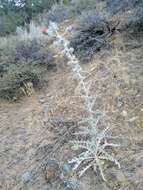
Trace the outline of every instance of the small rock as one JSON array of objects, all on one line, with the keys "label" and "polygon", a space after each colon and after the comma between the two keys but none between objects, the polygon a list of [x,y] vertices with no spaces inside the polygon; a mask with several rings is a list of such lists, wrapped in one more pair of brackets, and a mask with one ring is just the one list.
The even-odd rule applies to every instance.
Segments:
[{"label": "small rock", "polygon": [[135,127],[135,122],[138,118],[138,116],[131,118],[128,120],[128,126],[131,128]]},{"label": "small rock", "polygon": [[25,172],[22,176],[22,180],[24,184],[31,182],[33,178],[33,175],[31,171],[29,171]]},{"label": "small rock", "polygon": [[129,122],[133,122],[138,119],[138,116],[136,116],[131,118],[127,121]]},{"label": "small rock", "polygon": [[72,177],[73,175],[72,165],[67,163],[65,163],[62,168],[63,175],[67,177]]},{"label": "small rock", "polygon": [[123,109],[122,116],[125,117],[128,115],[126,111],[124,110]]},{"label": "small rock", "polygon": [[117,97],[116,98],[116,102],[118,107],[122,107],[124,105],[124,101],[123,97],[119,96]]},{"label": "small rock", "polygon": [[77,181],[73,180],[67,180],[65,181],[64,182],[64,190],[78,190],[78,186]]},{"label": "small rock", "polygon": [[48,162],[46,166],[46,177],[45,175],[47,183],[51,183],[58,179],[60,176],[60,167],[56,160],[52,160],[48,161]]},{"label": "small rock", "polygon": [[45,104],[45,98],[43,97],[39,97],[39,103],[43,104],[44,102]]}]

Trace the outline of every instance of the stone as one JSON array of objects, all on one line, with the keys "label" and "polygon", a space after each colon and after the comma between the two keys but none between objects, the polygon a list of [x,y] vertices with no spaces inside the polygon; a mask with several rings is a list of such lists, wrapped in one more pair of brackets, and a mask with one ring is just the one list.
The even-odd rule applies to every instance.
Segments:
[{"label": "stone", "polygon": [[46,166],[46,175],[45,176],[47,183],[51,183],[55,181],[59,178],[60,178],[60,168],[59,163],[55,160],[49,160]]},{"label": "stone", "polygon": [[32,182],[33,178],[33,175],[31,171],[26,171],[22,176],[22,182],[25,184],[31,182]]},{"label": "stone", "polygon": [[124,105],[124,101],[123,97],[119,96],[117,98],[116,96],[116,101],[117,105],[119,108],[123,106]]}]

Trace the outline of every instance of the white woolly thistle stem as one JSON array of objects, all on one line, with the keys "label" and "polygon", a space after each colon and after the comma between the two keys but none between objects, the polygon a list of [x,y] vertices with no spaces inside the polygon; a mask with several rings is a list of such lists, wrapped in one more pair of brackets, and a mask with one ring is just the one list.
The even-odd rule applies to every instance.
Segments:
[{"label": "white woolly thistle stem", "polygon": [[103,180],[106,181],[102,167],[104,159],[105,160],[113,162],[120,168],[120,165],[118,161],[111,155],[107,152],[106,153],[106,148],[109,147],[118,147],[118,145],[113,143],[108,142],[107,139],[108,128],[105,129],[101,131],[98,130],[97,125],[99,120],[101,116],[101,114],[97,114],[97,112],[93,110],[93,107],[95,103],[96,98],[91,96],[90,89],[92,82],[85,82],[86,76],[88,73],[83,71],[81,66],[80,65],[79,61],[73,53],[74,49],[69,47],[69,41],[64,38],[58,31],[58,26],[54,23],[50,23],[50,34],[56,38],[54,45],[62,47],[63,49],[61,53],[62,55],[66,55],[68,59],[68,61],[67,65],[70,66],[74,76],[78,81],[79,82],[80,94],[84,99],[85,108],[89,114],[88,118],[82,120],[79,124],[84,123],[88,123],[89,127],[89,128],[85,127],[83,128],[77,133],[74,135],[82,135],[86,134],[90,136],[90,138],[85,140],[76,140],[71,142],[73,146],[77,147],[78,148],[86,150],[82,152],[78,155],[78,156],[72,159],[69,163],[74,163],[74,167],[73,170],[77,170],[83,163],[84,167],[78,172],[80,178],[90,167],[94,167],[93,168],[95,172],[97,166],[99,170]]},{"label": "white woolly thistle stem", "polygon": [[95,96],[94,98],[91,96],[89,90],[90,92],[91,83],[83,81],[86,79],[86,75],[89,75],[89,73],[84,71],[80,65],[79,61],[74,54],[73,55],[74,49],[68,46],[70,45],[69,41],[62,36],[64,35],[60,35],[58,31],[58,27],[55,23],[51,22],[50,23],[50,27],[49,25],[50,30],[50,34],[54,34],[52,35],[56,37],[56,43],[55,41],[54,45],[59,46],[61,46],[62,44],[63,50],[61,53],[62,55],[66,55],[69,61],[68,61],[67,65],[69,65],[73,73],[73,76],[77,79],[79,83],[80,93],[81,97],[85,98],[84,99],[85,105],[85,107],[88,112],[88,113],[92,115],[94,113],[93,108],[95,101]]}]

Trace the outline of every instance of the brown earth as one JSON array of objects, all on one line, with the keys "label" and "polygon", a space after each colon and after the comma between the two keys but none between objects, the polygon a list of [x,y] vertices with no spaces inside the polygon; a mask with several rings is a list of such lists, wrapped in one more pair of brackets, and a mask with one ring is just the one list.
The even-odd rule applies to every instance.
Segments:
[{"label": "brown earth", "polygon": [[[62,163],[71,156],[67,143],[76,127],[76,122],[80,118],[85,116],[83,109],[83,103],[81,99],[78,95],[78,82],[73,77],[73,75],[69,68],[57,61],[57,72],[47,73],[48,83],[44,90],[40,92],[36,92],[31,97],[27,97],[16,103],[11,103],[1,102],[0,105],[0,189],[5,190],[11,190],[28,189],[37,190],[52,189],[45,179],[45,166],[48,162],[48,160],[53,158],[58,160],[58,162]],[[143,41],[137,41],[133,40],[125,43],[121,41],[121,36],[117,36],[116,40],[114,40],[114,47],[112,52],[103,52],[95,56],[91,63],[82,65],[83,69],[90,72],[90,76],[86,79],[93,81],[91,91],[92,95],[97,97],[95,105],[95,109],[104,111],[110,119],[110,127],[114,135],[117,136],[117,140],[122,145],[114,152],[121,163],[121,168],[120,170],[109,163],[105,169],[105,173],[109,183],[104,183],[98,173],[94,175],[91,169],[80,181],[80,189],[84,190],[143,190],[143,113],[143,104],[142,100],[143,96],[143,66],[142,62],[143,58]],[[22,182],[22,175],[28,171],[32,171],[32,183],[25,187]],[[55,179],[54,183],[56,184],[59,179]]]}]

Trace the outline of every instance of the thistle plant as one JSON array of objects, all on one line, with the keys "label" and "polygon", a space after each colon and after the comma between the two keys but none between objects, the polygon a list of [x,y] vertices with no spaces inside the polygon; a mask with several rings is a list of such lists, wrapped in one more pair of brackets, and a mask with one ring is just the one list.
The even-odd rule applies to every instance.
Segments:
[{"label": "thistle plant", "polygon": [[75,133],[79,140],[71,141],[72,147],[77,150],[82,150],[80,154],[76,157],[69,161],[70,164],[74,164],[73,170],[78,172],[78,176],[80,177],[90,168],[94,168],[92,169],[96,172],[97,168],[99,170],[103,180],[106,181],[103,170],[104,161],[109,161],[114,162],[120,169],[120,164],[108,151],[109,148],[117,147],[119,146],[118,144],[110,143],[107,141],[111,141],[112,137],[109,133],[109,127],[105,128],[104,130],[100,130],[97,126],[98,123],[100,119],[100,115],[96,118],[89,118],[85,119],[81,122],[78,124],[86,124],[89,126],[80,127],[79,133]]},{"label": "thistle plant", "polygon": [[63,55],[67,57],[69,61],[68,61],[67,65],[71,68],[73,75],[77,80],[78,82],[78,86],[80,90],[80,95],[82,99],[83,97],[86,112],[88,113],[88,118],[80,120],[79,125],[80,127],[79,132],[75,133],[76,139],[76,140],[71,141],[72,147],[76,148],[76,150],[80,150],[80,154],[69,161],[69,164],[72,164],[73,166],[72,170],[76,172],[80,178],[88,169],[92,167],[96,172],[97,168],[100,172],[101,176],[104,181],[106,181],[106,178],[105,178],[103,169],[104,161],[109,161],[114,162],[120,169],[120,165],[118,161],[112,155],[111,151],[107,151],[112,149],[110,148],[118,147],[119,145],[112,143],[110,143],[113,137],[109,134],[109,127],[106,127],[106,128],[102,130],[98,127],[99,121],[104,120],[104,116],[103,112],[99,112],[96,110],[94,110],[94,106],[96,99],[96,98],[91,95],[90,90],[92,83],[92,81],[85,82],[86,77],[90,75],[90,73],[83,71],[82,67],[80,65],[79,61],[73,53],[74,52],[73,48],[71,48],[69,44],[70,44],[68,40],[64,38],[64,35],[61,35],[58,31],[58,26],[54,23],[50,23],[50,28],[49,26],[50,32],[48,33],[56,38],[56,40],[54,44],[55,46],[62,47],[62,50],[61,55]]}]

